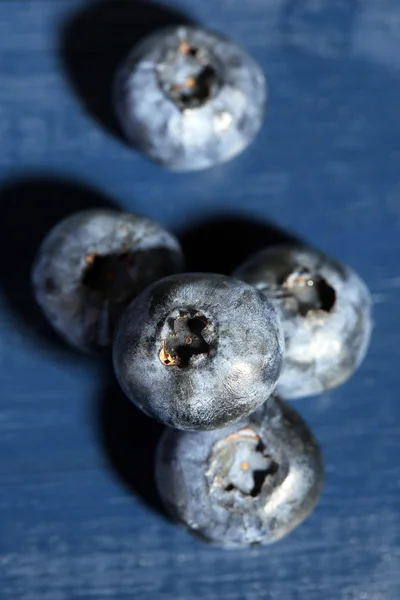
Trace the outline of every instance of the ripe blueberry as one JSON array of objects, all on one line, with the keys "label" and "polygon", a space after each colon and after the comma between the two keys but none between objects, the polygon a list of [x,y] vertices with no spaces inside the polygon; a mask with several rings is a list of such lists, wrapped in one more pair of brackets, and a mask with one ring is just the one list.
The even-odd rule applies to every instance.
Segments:
[{"label": "ripe blueberry", "polygon": [[268,299],[253,287],[230,277],[214,274],[192,274],[170,276],[153,284],[131,303],[125,311],[116,330],[113,351],[115,371],[120,384],[127,396],[147,414],[168,425],[182,429],[215,429],[236,421],[257,409],[273,390],[280,373],[283,351],[283,338],[276,311]]},{"label": "ripe blueberry", "polygon": [[112,210],[95,209],[76,213],[61,221],[48,233],[39,250],[33,269],[32,278],[35,295],[48,320],[64,339],[81,350],[97,350],[110,344],[116,322],[122,310],[139,292],[156,279],[181,270],[183,261],[179,242],[158,224],[145,218]]},{"label": "ripe blueberry", "polygon": [[213,544],[228,547],[237,547],[258,544],[269,544],[282,538],[295,528],[311,513],[321,494],[324,479],[323,460],[317,443],[308,427],[296,412],[273,394],[259,410],[239,423],[220,430],[194,433],[167,429],[160,440],[156,462],[156,480],[161,499],[172,518],[183,524],[193,533]]},{"label": "ripe blueberry", "polygon": [[235,276],[253,285],[268,296],[274,303],[279,313],[284,333],[286,350],[283,368],[276,390],[286,398],[294,398],[316,394],[339,385],[350,377],[365,355],[371,333],[371,302],[368,290],[363,282],[352,270],[321,253],[306,247],[294,246],[281,246],[264,250],[251,258],[235,271]]},{"label": "ripe blueberry", "polygon": [[164,29],[148,37],[134,49],[117,75],[114,90],[116,112],[125,135],[130,142],[159,164],[176,171],[199,170],[229,160],[238,154],[252,141],[262,124],[264,116],[266,99],[266,86],[263,74],[253,59],[231,41],[201,29],[179,26]]}]

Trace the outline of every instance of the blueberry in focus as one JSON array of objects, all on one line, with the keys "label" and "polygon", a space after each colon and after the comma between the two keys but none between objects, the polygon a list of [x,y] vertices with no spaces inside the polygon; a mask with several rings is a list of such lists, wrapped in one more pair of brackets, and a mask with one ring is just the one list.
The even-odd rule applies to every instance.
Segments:
[{"label": "blueberry in focus", "polygon": [[341,384],[349,378],[364,358],[371,334],[371,299],[367,287],[354,271],[320,252],[302,246],[279,246],[264,250],[252,257],[234,272],[234,276],[253,285],[272,300],[279,313],[285,337],[285,357],[281,375],[276,390],[285,397],[290,399],[317,394]]},{"label": "blueberry in focus", "polygon": [[116,76],[114,92],[115,109],[122,129],[129,141],[154,161],[174,171],[187,171],[204,169],[229,160],[241,152],[254,138],[261,126],[264,118],[267,91],[264,75],[253,59],[234,43],[216,34],[192,27],[179,26],[166,28],[153,34],[135,47]]},{"label": "blueberry in focus", "polygon": [[319,447],[307,425],[293,409],[273,394],[261,408],[243,421],[220,430],[201,432],[185,432],[169,429],[165,430],[159,444],[156,460],[156,481],[159,493],[167,511],[173,519],[182,524],[196,535],[213,544],[226,547],[238,547],[259,544],[266,545],[281,539],[296,527],[311,513],[319,498],[323,487],[324,475],[323,461]]},{"label": "blueberry in focus", "polygon": [[256,410],[274,389],[280,373],[284,344],[278,316],[271,302],[261,293],[250,285],[223,275],[191,273],[170,276],[153,284],[132,302],[125,311],[116,330],[113,346],[114,368],[119,382],[126,395],[148,415],[168,425],[181,429],[216,429],[236,421]]},{"label": "blueberry in focus", "polygon": [[38,252],[32,272],[32,279],[35,296],[50,323],[67,342],[83,351],[96,351],[111,344],[111,338],[117,321],[123,309],[135,296],[154,280],[182,270],[183,262],[180,246],[175,237],[151,220],[128,213],[102,209],[95,209],[75,213],[58,223],[47,235]]}]

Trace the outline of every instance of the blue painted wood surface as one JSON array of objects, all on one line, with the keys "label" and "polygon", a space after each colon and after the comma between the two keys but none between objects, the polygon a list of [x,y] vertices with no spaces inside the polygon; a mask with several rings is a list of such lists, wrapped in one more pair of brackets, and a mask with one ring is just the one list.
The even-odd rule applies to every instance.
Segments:
[{"label": "blue painted wood surface", "polygon": [[[181,0],[172,7],[132,1],[14,0],[0,1],[0,597],[5,600],[145,599],[298,600],[400,600],[400,413],[399,390],[400,338],[400,3],[396,0],[205,0],[197,3]],[[321,397],[295,403],[319,438],[325,455],[327,477],[324,495],[314,514],[288,538],[269,548],[229,552],[208,547],[169,523],[160,512],[152,480],[152,454],[160,429],[139,413],[119,394],[106,363],[83,358],[64,347],[46,326],[32,300],[28,276],[34,252],[47,229],[66,213],[89,206],[115,204],[157,219],[183,237],[191,268],[228,270],[247,253],[276,233],[271,224],[304,238],[353,266],[369,284],[374,298],[375,329],[368,358],[350,383]],[[229,35],[248,48],[265,70],[269,85],[268,119],[258,138],[246,152],[227,165],[197,174],[173,175],[149,163],[122,143],[115,129],[107,93],[112,69],[128,45],[158,25],[190,18]]]}]

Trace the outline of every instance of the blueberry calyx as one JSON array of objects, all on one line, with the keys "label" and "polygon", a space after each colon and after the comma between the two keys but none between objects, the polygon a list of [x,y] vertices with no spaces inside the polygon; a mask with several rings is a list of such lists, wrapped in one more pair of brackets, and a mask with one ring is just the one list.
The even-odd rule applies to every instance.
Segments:
[{"label": "blueberry calyx", "polygon": [[160,85],[164,92],[180,110],[197,108],[203,105],[211,98],[215,96],[220,88],[220,78],[218,74],[217,61],[207,49],[193,46],[186,41],[181,41],[178,48],[167,51],[165,58],[157,67],[157,72]]},{"label": "blueberry calyx", "polygon": [[251,428],[247,427],[229,435],[214,446],[207,474],[211,492],[215,494],[220,502],[232,504],[232,493],[237,492],[244,498],[248,497],[255,498],[260,495],[268,478],[272,479],[279,469],[279,465],[268,453],[265,445],[257,434]]},{"label": "blueberry calyx", "polygon": [[93,253],[86,256],[87,266],[82,277],[82,284],[95,296],[104,301],[121,302],[128,300],[132,293],[132,276],[131,272],[133,265],[133,255],[129,252],[125,252],[106,255],[97,254]]},{"label": "blueberry calyx", "polygon": [[336,301],[336,294],[334,288],[320,275],[312,275],[309,270],[303,267],[299,267],[293,271],[280,282],[283,289],[274,296],[277,298],[287,298],[295,300],[297,305],[297,311],[301,316],[305,317],[311,312],[317,311],[324,313],[331,313],[334,308]]},{"label": "blueberry calyx", "polygon": [[192,311],[187,312],[181,311],[179,315],[169,321],[170,333],[162,342],[162,347],[159,356],[162,363],[166,366],[177,366],[183,368],[189,366],[190,360],[193,356],[201,354],[208,354],[210,347],[209,343],[204,339],[202,333],[208,323],[207,319],[204,316]]}]

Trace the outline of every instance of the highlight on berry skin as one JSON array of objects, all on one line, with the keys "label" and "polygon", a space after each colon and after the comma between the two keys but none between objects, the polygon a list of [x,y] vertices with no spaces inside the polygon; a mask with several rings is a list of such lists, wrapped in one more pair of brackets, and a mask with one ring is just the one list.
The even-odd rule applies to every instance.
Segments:
[{"label": "highlight on berry skin", "polygon": [[134,48],[116,75],[114,90],[115,110],[122,130],[130,143],[153,161],[173,171],[193,171],[208,168],[231,159],[242,152],[252,141],[261,127],[264,120],[267,93],[264,75],[255,61],[242,49],[233,42],[219,35],[195,27],[180,26],[166,28],[151,35]]},{"label": "highlight on berry skin", "polygon": [[114,330],[121,314],[130,301],[147,286],[161,277],[178,272],[183,268],[182,250],[176,238],[157,223],[149,219],[120,211],[107,209],[93,209],[72,214],[56,225],[47,235],[38,251],[32,272],[32,282],[35,296],[49,322],[64,340],[79,349],[88,352],[100,350],[110,345]]},{"label": "highlight on berry skin", "polygon": [[254,286],[271,300],[278,311],[285,338],[285,356],[282,370],[276,390],[286,398],[291,399],[318,394],[342,384],[352,375],[362,362],[369,344],[372,326],[372,303],[368,287],[351,268],[312,248],[298,245],[287,245],[268,248],[251,257],[234,271],[234,276]]}]

